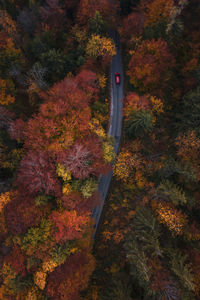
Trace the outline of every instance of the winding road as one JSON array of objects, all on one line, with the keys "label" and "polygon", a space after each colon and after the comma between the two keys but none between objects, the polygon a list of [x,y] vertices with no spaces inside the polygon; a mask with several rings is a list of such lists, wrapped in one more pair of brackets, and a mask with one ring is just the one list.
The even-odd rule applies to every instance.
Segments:
[{"label": "winding road", "polygon": [[[113,58],[111,64],[110,77],[111,77],[110,81],[111,85],[111,99],[110,116],[110,120],[108,134],[113,136],[115,141],[115,153],[118,154],[119,147],[120,143],[122,124],[122,109],[123,105],[121,100],[122,100],[124,96],[123,91],[123,78],[124,80],[123,73],[121,53],[121,46],[119,36],[116,31],[110,31],[110,35],[113,39],[116,45],[117,53]],[[98,190],[101,195],[101,203],[93,208],[92,212],[92,216],[95,220],[94,231],[92,237],[94,239],[98,226],[103,209],[104,204],[112,177],[112,171],[110,171],[107,176],[100,175],[99,180]],[[120,73],[121,80],[119,85],[116,85],[115,80],[115,75],[116,71]]]}]

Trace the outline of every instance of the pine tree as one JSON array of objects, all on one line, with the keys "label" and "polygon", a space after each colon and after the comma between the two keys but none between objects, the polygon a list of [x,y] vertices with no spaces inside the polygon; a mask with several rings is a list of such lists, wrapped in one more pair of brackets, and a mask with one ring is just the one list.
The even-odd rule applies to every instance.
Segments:
[{"label": "pine tree", "polygon": [[141,109],[143,110],[136,111],[131,114],[129,119],[125,122],[125,132],[128,138],[134,138],[132,137],[142,136],[145,134],[150,133],[153,128],[153,117],[150,111],[148,111]]},{"label": "pine tree", "polygon": [[141,207],[136,211],[133,222],[132,226],[132,233],[142,245],[142,249],[151,254],[149,255],[156,256],[162,256],[162,252],[160,248],[159,238],[160,234],[160,229],[159,225],[156,220],[156,219],[151,212],[149,208]]},{"label": "pine tree", "polygon": [[161,182],[156,191],[157,195],[156,196],[160,198],[164,198],[164,200],[166,200],[170,201],[174,204],[177,205],[181,204],[183,205],[187,203],[187,199],[184,192],[180,187],[173,183],[168,180],[164,180],[166,181]]},{"label": "pine tree", "polygon": [[178,278],[180,282],[183,287],[190,291],[194,291],[194,285],[192,271],[191,266],[188,262],[187,264],[187,256],[175,249],[171,249],[169,252],[171,269],[173,272]]}]

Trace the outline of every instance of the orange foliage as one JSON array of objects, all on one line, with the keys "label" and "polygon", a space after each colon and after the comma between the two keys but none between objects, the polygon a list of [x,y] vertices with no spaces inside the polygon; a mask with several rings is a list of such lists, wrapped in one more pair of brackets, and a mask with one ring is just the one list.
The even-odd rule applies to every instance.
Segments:
[{"label": "orange foliage", "polygon": [[126,97],[124,100],[124,104],[123,113],[126,119],[128,119],[130,115],[131,112],[141,110],[143,109],[146,110],[150,109],[150,103],[147,97],[148,96],[142,95],[144,96],[140,96],[134,92],[130,92]]},{"label": "orange foliage", "polygon": [[118,1],[102,0],[97,0],[99,1],[93,0],[81,0],[79,6],[79,8],[77,16],[78,22],[82,24],[86,24],[89,19],[94,17],[96,11],[99,11],[101,15],[105,20],[109,20],[109,23],[114,21],[116,16],[117,8],[119,5]]},{"label": "orange foliage", "polygon": [[175,208],[175,206],[169,203],[164,202],[160,203],[155,202],[157,201],[152,201],[152,208],[156,211],[158,218],[159,222],[162,223],[168,227],[170,231],[172,231],[173,234],[178,235],[182,234],[183,232],[184,227],[187,225],[187,216],[184,214],[179,210]]},{"label": "orange foliage", "polygon": [[130,152],[128,151],[121,151],[117,158],[117,161],[114,168],[113,173],[116,178],[121,180],[125,182],[126,182],[128,178],[133,167],[133,158]]},{"label": "orange foliage", "polygon": [[189,161],[195,164],[198,164],[199,160],[199,159],[200,139],[197,137],[194,131],[191,131],[189,132],[183,136],[179,136],[176,141],[176,143],[175,143],[178,148],[177,155],[186,161]]},{"label": "orange foliage", "polygon": [[15,100],[15,98],[14,97],[10,95],[10,90],[14,89],[13,88],[12,83],[10,80],[6,80],[0,79],[0,104],[3,105],[8,105],[14,102]]},{"label": "orange foliage", "polygon": [[142,91],[147,91],[155,89],[159,86],[159,90],[161,89],[161,85],[164,86],[169,79],[170,69],[173,68],[175,62],[173,57],[170,53],[168,47],[167,42],[159,38],[158,40],[153,39],[144,41],[140,44],[134,53],[129,63],[127,74],[130,76],[130,81],[134,86],[139,88]]},{"label": "orange foliage", "polygon": [[89,214],[85,214],[84,216],[79,216],[75,210],[71,211],[67,211],[59,212],[55,211],[50,215],[49,219],[55,223],[55,238],[57,242],[63,242],[67,240],[71,240],[81,238],[85,229],[85,228],[88,224],[90,220]]},{"label": "orange foliage", "polygon": [[174,0],[157,0],[149,1],[143,0],[141,3],[141,8],[144,10],[146,19],[145,22],[145,26],[153,26],[164,19],[169,19],[171,10],[173,8]]}]

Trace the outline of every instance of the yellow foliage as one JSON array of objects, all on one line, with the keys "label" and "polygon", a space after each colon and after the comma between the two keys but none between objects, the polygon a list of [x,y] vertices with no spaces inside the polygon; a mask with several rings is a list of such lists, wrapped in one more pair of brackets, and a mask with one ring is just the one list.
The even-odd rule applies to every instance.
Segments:
[{"label": "yellow foliage", "polygon": [[107,78],[106,78],[105,74],[101,75],[101,74],[97,76],[99,83],[100,88],[104,89],[106,85]]},{"label": "yellow foliage", "polygon": [[101,125],[99,120],[96,118],[92,118],[92,119],[89,124],[89,126],[90,130],[96,134],[100,137],[104,139],[106,136],[106,135],[105,131]]},{"label": "yellow foliage", "polygon": [[37,291],[33,286],[28,292],[26,296],[26,299],[29,300],[37,300],[38,299],[37,295]]},{"label": "yellow foliage", "polygon": [[115,157],[115,154],[113,145],[112,145],[108,142],[104,142],[103,145],[103,157],[106,163],[110,163],[114,161]]},{"label": "yellow foliage", "polygon": [[110,268],[110,273],[118,273],[120,270],[120,268],[117,264],[113,263]]},{"label": "yellow foliage", "polygon": [[122,182],[127,182],[129,178],[131,171],[136,168],[136,169],[140,167],[141,161],[137,156],[136,154],[132,154],[128,151],[127,150],[120,152],[120,154],[118,156],[117,161],[114,168],[113,173],[119,181],[120,180],[124,181]]},{"label": "yellow foliage", "polygon": [[75,40],[79,43],[80,43],[80,44],[85,42],[87,38],[87,31],[82,28],[84,27],[80,27],[76,24],[72,29],[72,33],[74,37]]},{"label": "yellow foliage", "polygon": [[42,290],[44,289],[46,284],[46,280],[47,274],[45,272],[39,271],[35,273],[34,278],[34,283]]},{"label": "yellow foliage", "polygon": [[97,58],[97,57],[102,56],[108,55],[109,56],[113,56],[116,54],[116,50],[115,45],[112,39],[111,38],[101,37],[99,36],[101,35],[95,35],[93,34],[86,47],[86,52],[89,56]]},{"label": "yellow foliage", "polygon": [[42,271],[46,273],[48,272],[52,272],[59,264],[52,260],[47,260],[49,261],[44,261],[42,265]]},{"label": "yellow foliage", "polygon": [[64,184],[62,188],[62,191],[64,195],[68,195],[72,190],[72,188],[70,184],[68,183],[66,184]]},{"label": "yellow foliage", "polygon": [[10,192],[6,192],[1,194],[0,195],[0,213],[3,209],[3,208],[5,205],[6,204],[10,201]]},{"label": "yellow foliage", "polygon": [[14,102],[15,100],[15,98],[9,94],[9,91],[14,89],[13,85],[11,81],[7,80],[0,79],[0,104],[3,105],[9,105],[9,104]]},{"label": "yellow foliage", "polygon": [[174,234],[178,235],[182,234],[184,226],[187,224],[187,218],[185,214],[182,214],[182,212],[175,208],[172,204],[166,203],[157,203],[153,201],[152,202],[152,207],[155,209],[158,216],[158,220],[169,228]]},{"label": "yellow foliage", "polygon": [[152,111],[154,113],[159,114],[164,113],[164,106],[162,101],[160,101],[162,100],[153,96],[152,97],[151,95],[150,100],[153,106]]},{"label": "yellow foliage", "polygon": [[71,180],[71,173],[66,167],[61,164],[58,163],[57,166],[56,171],[58,176],[61,177],[62,177],[63,181],[67,181]]},{"label": "yellow foliage", "polygon": [[79,251],[79,250],[76,246],[75,248],[71,248],[70,251],[70,253],[74,254],[75,253]]}]

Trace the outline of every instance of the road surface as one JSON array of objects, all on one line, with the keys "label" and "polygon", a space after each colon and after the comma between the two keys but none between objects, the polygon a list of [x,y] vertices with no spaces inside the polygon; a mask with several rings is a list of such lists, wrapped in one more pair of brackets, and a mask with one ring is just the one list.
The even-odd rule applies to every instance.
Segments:
[{"label": "road surface", "polygon": [[[117,155],[119,148],[121,135],[122,123],[122,106],[123,108],[122,100],[124,96],[123,91],[123,72],[121,54],[121,46],[119,37],[116,31],[111,31],[110,35],[114,40],[117,50],[117,54],[113,58],[111,64],[110,76],[111,78],[110,83],[111,81],[111,97],[110,118],[110,122],[109,127],[108,134],[113,136],[115,141],[115,152]],[[96,233],[99,222],[103,208],[106,197],[112,177],[112,172],[111,170],[107,176],[100,175],[99,180],[98,190],[101,196],[101,202],[98,206],[94,207],[92,212],[92,216],[95,220],[94,232],[92,237],[94,238]],[[115,79],[115,72],[119,72],[121,76],[120,84],[116,86]]]}]

